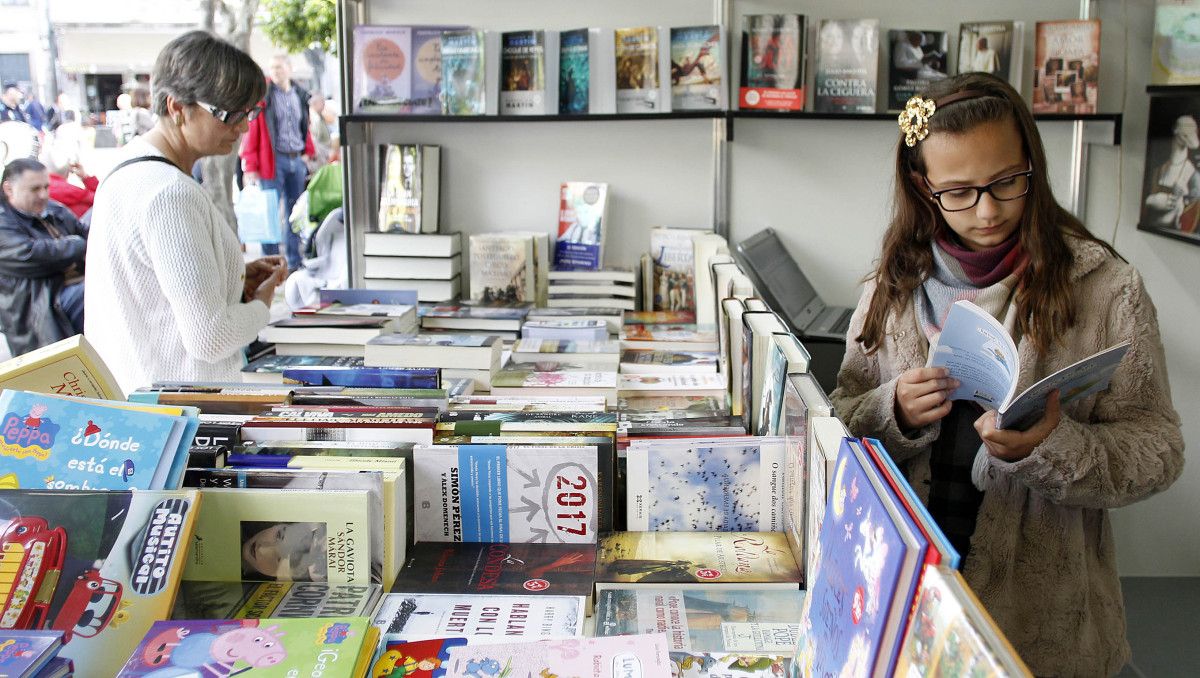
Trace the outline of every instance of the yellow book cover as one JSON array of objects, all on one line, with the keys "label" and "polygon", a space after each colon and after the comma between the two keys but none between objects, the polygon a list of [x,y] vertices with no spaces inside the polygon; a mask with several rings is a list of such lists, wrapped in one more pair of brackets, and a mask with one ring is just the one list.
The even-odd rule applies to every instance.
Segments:
[{"label": "yellow book cover", "polygon": [[74,660],[76,677],[108,678],[115,675],[137,646],[155,620],[167,617],[173,607],[197,514],[200,493],[193,491],[4,491],[0,505],[0,536],[4,567],[0,567],[0,604],[5,628],[36,628],[61,630],[64,634],[61,656]]},{"label": "yellow book cover", "polygon": [[112,400],[121,400],[125,397],[112,374],[94,349],[81,334],[63,340],[0,363],[0,388],[71,396],[88,397]]}]

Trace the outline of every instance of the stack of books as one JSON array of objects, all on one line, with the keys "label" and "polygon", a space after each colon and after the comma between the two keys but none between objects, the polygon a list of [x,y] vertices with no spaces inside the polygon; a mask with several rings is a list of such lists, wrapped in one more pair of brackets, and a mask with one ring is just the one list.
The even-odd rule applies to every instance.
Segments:
[{"label": "stack of books", "polygon": [[366,232],[363,241],[363,261],[365,282],[368,287],[390,290],[411,290],[416,292],[419,301],[437,303],[455,300],[461,292],[462,250],[461,236],[457,232],[443,233]]},{"label": "stack of books", "polygon": [[429,367],[440,368],[443,379],[469,379],[473,381],[475,390],[486,392],[490,390],[492,377],[501,365],[502,338],[493,335],[438,334],[396,335],[382,335],[367,343],[363,362],[367,366],[408,368]]},{"label": "stack of books", "polygon": [[500,337],[508,342],[518,337],[523,322],[531,310],[531,304],[526,303],[510,304],[481,304],[452,303],[433,305],[421,305],[418,311],[422,333],[454,333],[487,334]]},{"label": "stack of books", "polygon": [[291,317],[276,321],[260,332],[259,339],[264,342],[274,343],[276,355],[303,356],[362,357],[366,342],[383,334],[415,332],[417,327],[416,307],[412,305],[358,304],[334,304],[300,310]]},{"label": "stack of books", "polygon": [[636,285],[638,275],[631,269],[610,268],[592,271],[580,270],[555,270],[549,272],[548,307],[593,307],[616,308],[632,312],[636,308],[638,293]]}]

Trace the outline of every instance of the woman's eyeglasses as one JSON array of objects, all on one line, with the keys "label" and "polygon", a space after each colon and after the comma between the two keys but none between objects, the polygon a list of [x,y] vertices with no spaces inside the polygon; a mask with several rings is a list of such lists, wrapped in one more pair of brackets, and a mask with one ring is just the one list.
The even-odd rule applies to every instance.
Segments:
[{"label": "woman's eyeglasses", "polygon": [[196,104],[209,112],[214,118],[223,123],[231,126],[235,126],[244,120],[249,121],[253,121],[263,110],[263,106],[261,103],[248,110],[236,111],[227,111],[205,102],[197,101]]},{"label": "woman's eyeglasses", "polygon": [[[942,209],[949,212],[963,211],[975,207],[984,193],[988,193],[997,201],[1010,201],[1025,196],[1030,190],[1033,171],[1031,167],[1030,169],[1000,178],[981,186],[966,186],[930,192],[931,198],[938,202]],[[925,179],[928,188],[928,180]]]}]

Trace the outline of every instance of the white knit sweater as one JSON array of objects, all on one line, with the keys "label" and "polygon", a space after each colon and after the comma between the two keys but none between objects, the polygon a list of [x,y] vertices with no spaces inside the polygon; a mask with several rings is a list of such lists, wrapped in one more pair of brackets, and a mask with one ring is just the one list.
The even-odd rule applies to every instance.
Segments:
[{"label": "white knit sweater", "polygon": [[[241,303],[245,267],[239,240],[202,188],[191,177],[162,162],[144,161],[120,169],[103,182],[94,203],[86,263],[85,333],[126,393],[160,380],[237,381],[244,359],[241,351],[269,321],[268,307],[260,301]],[[163,154],[139,137],[126,146],[126,157]]]}]

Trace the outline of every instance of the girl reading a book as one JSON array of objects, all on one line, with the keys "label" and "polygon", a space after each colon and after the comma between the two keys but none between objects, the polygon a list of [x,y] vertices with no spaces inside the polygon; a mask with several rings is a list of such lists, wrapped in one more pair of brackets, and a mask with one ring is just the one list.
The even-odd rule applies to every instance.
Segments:
[{"label": "girl reading a book", "polygon": [[[848,332],[847,350],[832,401],[854,435],[879,437],[964,559],[963,575],[1036,675],[1113,675],[1130,659],[1108,510],[1135,502],[1167,488],[1182,471],[1182,435],[1170,395],[1156,312],[1137,271],[1056,202],[1049,186],[1044,149],[1031,113],[1017,92],[996,76],[971,72],[934,83],[905,108],[897,150],[893,213],[875,271],[869,275]],[[947,397],[957,384],[945,370],[923,367],[952,304],[967,298],[990,313],[1009,330],[1018,346],[1021,365],[1018,390],[1101,349],[1128,340],[1132,344],[1106,391],[1062,405],[1054,392],[1039,421],[1026,431],[996,429],[996,413]]]}]

